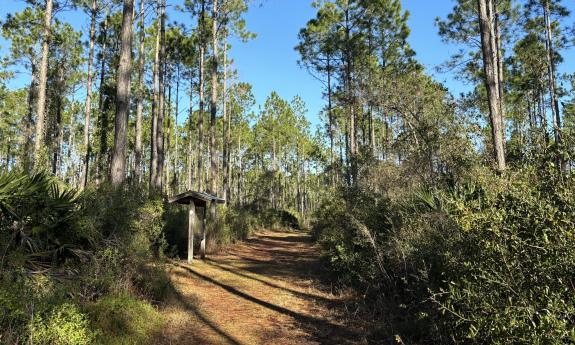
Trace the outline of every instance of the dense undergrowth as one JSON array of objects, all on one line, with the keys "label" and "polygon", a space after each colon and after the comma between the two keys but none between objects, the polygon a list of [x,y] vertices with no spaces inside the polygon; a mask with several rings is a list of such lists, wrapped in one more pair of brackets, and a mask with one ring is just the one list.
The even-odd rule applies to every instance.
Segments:
[{"label": "dense undergrowth", "polygon": [[552,160],[543,159],[532,165],[519,167],[500,176],[485,168],[473,168],[454,179],[436,179],[434,183],[417,180],[394,166],[373,167],[371,173],[376,179],[363,179],[355,188],[334,192],[317,213],[313,232],[323,248],[324,256],[341,285],[354,288],[366,297],[366,305],[377,325],[370,336],[377,343],[437,344],[562,344],[575,342],[575,286],[573,280],[575,269],[575,180],[570,173],[560,172]]},{"label": "dense undergrowth", "polygon": [[132,187],[116,191],[104,189],[79,193],[45,174],[31,176],[15,173],[0,175],[0,273],[0,344],[142,344],[152,338],[159,329],[161,321],[151,304],[162,298],[168,286],[168,280],[158,260],[166,245],[163,234],[163,201],[159,199],[148,199],[142,191]]}]

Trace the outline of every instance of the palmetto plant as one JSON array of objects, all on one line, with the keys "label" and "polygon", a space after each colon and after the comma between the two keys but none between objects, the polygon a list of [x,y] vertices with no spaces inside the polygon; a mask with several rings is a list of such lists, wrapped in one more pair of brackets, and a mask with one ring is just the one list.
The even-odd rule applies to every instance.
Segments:
[{"label": "palmetto plant", "polygon": [[79,192],[66,187],[54,178],[44,173],[30,175],[14,172],[0,175],[0,237],[2,245],[0,255],[0,269],[25,269],[28,273],[45,272],[64,262],[71,257],[77,257],[83,253],[80,243],[86,243],[90,239],[84,237],[76,225],[76,218],[79,208]]}]

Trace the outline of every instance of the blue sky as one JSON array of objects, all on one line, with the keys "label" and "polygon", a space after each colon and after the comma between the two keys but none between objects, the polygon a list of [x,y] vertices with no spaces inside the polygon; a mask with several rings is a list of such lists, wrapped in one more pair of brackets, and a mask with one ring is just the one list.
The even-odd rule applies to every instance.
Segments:
[{"label": "blue sky", "polygon": [[[313,123],[318,123],[318,114],[324,105],[322,97],[322,85],[297,65],[298,55],[294,48],[297,44],[297,34],[307,21],[315,16],[315,11],[311,6],[311,0],[257,0],[245,16],[249,30],[258,34],[257,38],[247,43],[243,43],[232,40],[232,50],[229,54],[233,57],[241,81],[252,83],[258,104],[262,104],[272,91],[276,91],[284,98],[290,99],[299,94],[307,104],[309,112],[308,118]],[[466,85],[454,79],[452,74],[440,74],[435,71],[435,67],[447,60],[450,55],[456,51],[456,47],[449,46],[443,43],[437,33],[435,17],[445,17],[453,7],[454,0],[403,0],[404,9],[410,12],[409,22],[411,30],[410,44],[417,54],[418,59],[437,80],[445,83],[453,93],[457,94],[467,89]],[[71,22],[76,29],[87,32],[87,18],[78,13],[70,12],[60,16],[61,19]],[[4,3],[0,10],[0,18],[5,18],[7,13],[21,10],[25,5],[22,0],[0,0]],[[575,72],[574,50],[564,53],[565,62],[560,68],[560,72]],[[19,86],[28,84],[29,76],[23,75],[12,84]],[[565,5],[575,12],[575,1],[565,0]],[[172,16],[171,20],[186,21],[186,16],[180,14]],[[5,50],[8,44],[0,37],[1,52]],[[168,4],[178,3],[182,0],[168,0]]]}]

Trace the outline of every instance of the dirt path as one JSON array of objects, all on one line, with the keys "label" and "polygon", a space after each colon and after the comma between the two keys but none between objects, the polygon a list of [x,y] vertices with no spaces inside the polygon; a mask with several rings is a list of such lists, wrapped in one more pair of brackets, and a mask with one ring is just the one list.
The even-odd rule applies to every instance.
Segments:
[{"label": "dirt path", "polygon": [[160,343],[165,344],[240,344],[244,345],[261,344],[285,345],[308,344],[362,344],[359,331],[344,322],[343,312],[346,301],[344,297],[331,294],[320,284],[318,278],[321,268],[318,262],[317,248],[313,246],[308,236],[300,233],[264,232],[241,244],[235,246],[224,254],[212,257],[205,261],[196,260],[192,265],[176,262],[170,274],[175,294],[174,302],[163,310],[167,323]]}]

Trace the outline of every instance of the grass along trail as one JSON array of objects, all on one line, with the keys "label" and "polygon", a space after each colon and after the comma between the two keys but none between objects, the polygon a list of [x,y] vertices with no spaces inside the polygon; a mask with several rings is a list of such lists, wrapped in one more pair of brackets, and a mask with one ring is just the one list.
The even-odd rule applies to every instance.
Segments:
[{"label": "grass along trail", "polygon": [[318,259],[318,251],[307,234],[293,233],[263,232],[219,255],[212,256],[205,261],[197,260],[191,265],[175,261],[170,273],[173,290],[171,301],[162,311],[167,321],[159,344],[232,344],[236,345],[269,344],[279,345],[312,344],[363,344],[360,329],[346,322],[345,314],[346,297],[332,294],[320,283],[321,269]]}]

